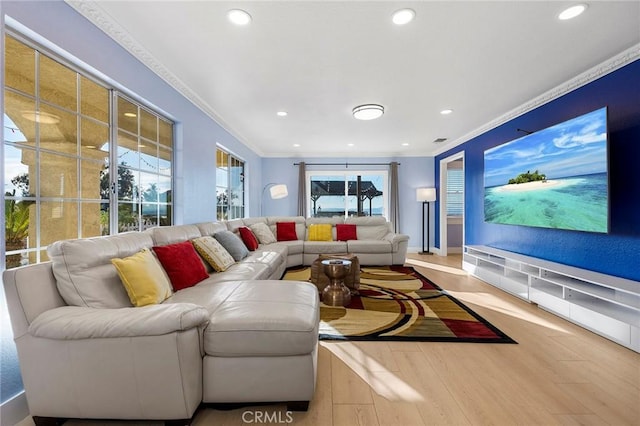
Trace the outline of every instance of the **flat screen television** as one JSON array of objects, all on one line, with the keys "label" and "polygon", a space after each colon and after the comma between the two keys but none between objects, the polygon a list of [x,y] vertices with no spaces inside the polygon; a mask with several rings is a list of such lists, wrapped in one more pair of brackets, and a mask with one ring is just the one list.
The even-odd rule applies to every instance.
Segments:
[{"label": "flat screen television", "polygon": [[609,231],[607,107],[591,112],[484,151],[484,208],[485,222],[604,233]]}]

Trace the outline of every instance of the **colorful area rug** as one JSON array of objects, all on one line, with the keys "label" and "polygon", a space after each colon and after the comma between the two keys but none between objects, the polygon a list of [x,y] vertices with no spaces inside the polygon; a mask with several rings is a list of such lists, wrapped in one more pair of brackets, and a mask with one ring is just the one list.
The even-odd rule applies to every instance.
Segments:
[{"label": "colorful area rug", "polygon": [[[353,340],[420,341],[494,343],[517,343],[501,331],[429,280],[410,267],[400,266],[387,266],[383,267],[361,267],[359,294],[352,297],[351,303],[346,307],[332,307],[321,304],[320,340]],[[310,276],[310,267],[289,268],[282,279],[289,280],[309,281]]]}]

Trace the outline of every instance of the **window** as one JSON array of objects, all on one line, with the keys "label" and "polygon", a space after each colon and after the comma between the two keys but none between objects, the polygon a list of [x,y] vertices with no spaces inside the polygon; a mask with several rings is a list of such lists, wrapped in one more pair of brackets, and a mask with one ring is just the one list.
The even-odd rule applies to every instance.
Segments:
[{"label": "window", "polygon": [[388,203],[387,179],[388,175],[387,171],[343,172],[330,172],[315,171],[307,173],[308,194],[310,194],[308,210],[311,217],[357,216],[382,216],[387,217]]},{"label": "window", "polygon": [[222,149],[218,148],[216,152],[216,178],[217,220],[223,220],[241,218],[245,217],[245,192],[244,181],[245,165],[243,161]]},{"label": "window", "polygon": [[[130,229],[141,229],[150,224],[171,224],[171,209],[173,124],[167,120],[118,94],[106,85],[66,65],[13,36],[6,35],[3,61],[4,93],[3,135],[4,167],[5,244],[0,251],[7,269],[48,260],[46,247],[57,240],[104,235]],[[5,321],[0,329],[3,344],[1,404],[20,393],[23,387],[9,323]],[[117,176],[109,176],[109,164],[118,164]],[[2,306],[1,316],[8,318],[7,306]]]},{"label": "window", "polygon": [[[118,222],[118,231],[143,230],[149,227],[171,225],[172,221],[172,166],[173,124],[121,95],[117,95],[117,183],[115,182],[117,188]],[[109,181],[108,170],[102,175],[105,181]]]},{"label": "window", "polygon": [[[141,230],[147,226],[171,224],[171,205],[173,124],[154,113],[127,99],[105,85],[52,58],[12,36],[6,35],[4,65],[5,70],[3,147],[4,153],[5,249],[5,267],[9,268],[48,260],[46,250],[48,245],[58,240],[111,234],[134,229]],[[117,164],[117,176],[109,176],[110,164]]]},{"label": "window", "polygon": [[462,167],[462,161],[454,161],[448,164],[447,173],[447,186],[446,201],[447,217],[458,217],[463,216],[464,210],[464,171]]}]

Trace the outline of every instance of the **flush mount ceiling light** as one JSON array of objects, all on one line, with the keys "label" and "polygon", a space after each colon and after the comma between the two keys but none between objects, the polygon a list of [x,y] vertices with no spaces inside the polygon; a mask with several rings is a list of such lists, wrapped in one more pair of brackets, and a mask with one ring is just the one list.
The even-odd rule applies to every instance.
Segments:
[{"label": "flush mount ceiling light", "polygon": [[27,120],[43,124],[56,124],[60,122],[60,117],[55,115],[44,112],[25,110],[27,111],[21,111],[21,116]]},{"label": "flush mount ceiling light", "polygon": [[246,25],[250,23],[252,19],[250,14],[244,10],[238,9],[232,9],[227,12],[227,17],[233,24],[237,25],[242,26]]},{"label": "flush mount ceiling light", "polygon": [[279,111],[275,114],[277,114],[277,116],[281,117],[285,117],[289,114],[285,111]]},{"label": "flush mount ceiling light", "polygon": [[355,107],[352,111],[353,117],[359,120],[371,120],[376,119],[380,117],[384,114],[384,107],[380,105],[376,104],[365,104]]},{"label": "flush mount ceiling light", "polygon": [[392,20],[394,24],[399,25],[404,25],[412,21],[415,17],[415,12],[411,9],[402,9],[395,12],[392,16]]},{"label": "flush mount ceiling light", "polygon": [[563,20],[567,20],[572,19],[578,16],[584,12],[587,9],[588,5],[586,4],[578,4],[568,8],[563,11],[558,15],[558,19]]},{"label": "flush mount ceiling light", "polygon": [[440,113],[443,115],[447,115],[452,113],[454,111],[451,109],[445,109],[440,111]]}]

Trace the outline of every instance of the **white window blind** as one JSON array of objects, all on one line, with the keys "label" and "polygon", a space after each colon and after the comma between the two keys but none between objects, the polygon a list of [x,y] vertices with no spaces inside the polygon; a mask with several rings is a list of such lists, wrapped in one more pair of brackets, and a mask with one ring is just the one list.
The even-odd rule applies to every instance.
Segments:
[{"label": "white window blind", "polygon": [[447,169],[447,196],[446,200],[447,216],[462,216],[464,207],[464,169]]}]

